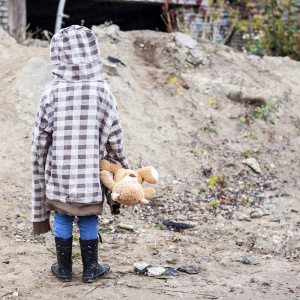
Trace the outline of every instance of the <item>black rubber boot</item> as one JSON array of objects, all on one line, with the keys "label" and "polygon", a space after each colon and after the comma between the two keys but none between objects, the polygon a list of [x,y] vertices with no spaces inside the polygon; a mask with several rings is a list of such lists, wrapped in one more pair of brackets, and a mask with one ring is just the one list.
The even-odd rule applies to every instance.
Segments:
[{"label": "black rubber boot", "polygon": [[56,248],[57,256],[57,262],[52,265],[51,270],[52,274],[56,276],[60,281],[65,281],[63,282],[71,281],[72,277],[72,241],[73,237],[71,237],[67,239],[59,238],[55,237]]},{"label": "black rubber boot", "polygon": [[83,265],[83,274],[82,278],[83,282],[94,282],[110,273],[110,266],[107,264],[98,264],[98,239],[90,240],[81,240],[80,238],[81,253]]}]

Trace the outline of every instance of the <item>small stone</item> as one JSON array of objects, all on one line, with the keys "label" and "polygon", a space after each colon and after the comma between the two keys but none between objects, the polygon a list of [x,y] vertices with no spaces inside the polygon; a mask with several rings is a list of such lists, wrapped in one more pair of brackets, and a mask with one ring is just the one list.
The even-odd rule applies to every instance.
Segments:
[{"label": "small stone", "polygon": [[118,30],[119,32],[120,28],[118,25],[114,24],[113,24],[109,26],[108,25],[106,32],[107,35],[114,39],[117,39],[118,35]]},{"label": "small stone", "polygon": [[265,254],[267,255],[263,255],[262,258],[265,259],[269,259],[273,258],[273,256],[269,254]]},{"label": "small stone", "polygon": [[250,167],[256,172],[260,174],[261,174],[261,169],[259,165],[259,164],[255,158],[251,157],[249,158],[248,158],[242,161],[242,163],[248,165]]},{"label": "small stone", "polygon": [[250,218],[252,219],[257,218],[261,218],[262,217],[262,213],[261,213],[258,211],[252,211],[250,214]]},{"label": "small stone", "polygon": [[272,162],[270,165],[270,168],[275,168],[275,166]]},{"label": "small stone", "polygon": [[199,272],[199,267],[198,267],[194,265],[188,265],[190,266],[178,267],[177,269],[178,271],[183,272],[190,274],[198,274]]},{"label": "small stone", "polygon": [[255,282],[255,278],[253,277],[250,279],[250,283],[254,283]]},{"label": "small stone", "polygon": [[190,63],[195,66],[197,66],[201,64],[203,65],[205,64],[207,60],[205,52],[199,49],[190,49],[188,53],[187,58],[186,60]]},{"label": "small stone", "polygon": [[175,38],[176,45],[180,47],[184,47],[193,48],[198,44],[196,40],[195,40],[190,36],[186,34],[179,32],[175,32],[173,35]]},{"label": "small stone", "polygon": [[146,46],[144,44],[140,44],[140,47],[143,48]]},{"label": "small stone", "polygon": [[119,226],[121,228],[129,230],[133,230],[134,228],[134,226],[132,225],[121,223],[117,226]]},{"label": "small stone", "polygon": [[241,261],[242,262],[245,264],[250,264],[251,262],[249,258],[245,256],[244,255]]},{"label": "small stone", "polygon": [[146,270],[149,265],[150,267],[150,264],[145,262],[135,262],[133,265],[134,269],[142,273],[144,273]]},{"label": "small stone", "polygon": [[248,221],[249,219],[249,218],[246,214],[242,213],[238,216],[238,220],[241,221]]},{"label": "small stone", "polygon": [[14,297],[18,297],[19,295],[19,293],[18,292],[14,292],[13,295]]},{"label": "small stone", "polygon": [[160,266],[156,267],[148,267],[147,270],[147,275],[151,277],[158,276],[159,276],[163,275],[166,271],[166,269],[164,267]]},{"label": "small stone", "polygon": [[164,274],[166,276],[177,276],[179,275],[179,271],[174,269],[173,267],[166,267],[165,266],[166,270]]}]

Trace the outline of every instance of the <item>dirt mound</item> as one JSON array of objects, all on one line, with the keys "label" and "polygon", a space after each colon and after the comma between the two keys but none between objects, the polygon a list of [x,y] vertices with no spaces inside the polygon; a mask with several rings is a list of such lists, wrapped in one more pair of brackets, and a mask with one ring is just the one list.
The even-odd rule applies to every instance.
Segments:
[{"label": "dirt mound", "polygon": [[[133,299],[149,299],[158,294],[164,299],[178,295],[187,299],[240,299],[241,292],[248,298],[282,299],[288,292],[290,299],[300,293],[297,277],[300,271],[293,262],[299,260],[299,181],[300,107],[299,96],[300,63],[286,58],[249,56],[225,46],[216,45],[206,41],[196,44],[184,36],[151,31],[122,32],[116,27],[92,27],[99,40],[105,76],[117,100],[124,132],[125,152],[132,167],[151,165],[156,167],[160,175],[157,196],[148,207],[124,208],[120,218],[112,217],[106,212],[100,224],[105,243],[102,247],[102,258],[112,263],[114,274],[100,283],[101,289],[97,290],[98,285],[88,286],[80,284],[81,260],[74,259],[75,284],[62,285],[51,277],[48,270],[54,255],[53,237],[51,233],[41,237],[33,237],[30,221],[30,195],[31,191],[30,146],[33,124],[39,98],[43,88],[53,77],[49,65],[49,48],[28,47],[19,45],[0,31],[1,102],[0,107],[1,144],[0,195],[2,205],[0,227],[1,252],[4,262],[0,278],[3,283],[0,296],[8,299],[13,296],[28,300],[37,297],[53,299],[64,294],[63,299],[80,296],[121,298],[128,296]],[[183,275],[179,278],[169,277],[158,283],[157,279],[140,277],[133,273],[132,263],[143,259],[153,265],[166,265],[170,260],[181,265],[198,264],[201,270],[199,275]],[[171,220],[190,223],[195,227],[177,235],[163,226],[162,222]],[[259,175],[243,162],[248,157],[255,158],[261,171]],[[135,224],[135,231],[129,232],[118,228],[119,222]],[[263,105],[269,108],[262,111],[267,115],[254,118],[256,108]],[[242,264],[241,259],[246,254],[252,261],[251,265]],[[78,243],[75,238],[73,256],[78,257]],[[123,63],[112,63],[107,56],[119,58]],[[74,291],[74,285],[80,285],[80,289]],[[37,285],[41,288],[32,292]]]}]

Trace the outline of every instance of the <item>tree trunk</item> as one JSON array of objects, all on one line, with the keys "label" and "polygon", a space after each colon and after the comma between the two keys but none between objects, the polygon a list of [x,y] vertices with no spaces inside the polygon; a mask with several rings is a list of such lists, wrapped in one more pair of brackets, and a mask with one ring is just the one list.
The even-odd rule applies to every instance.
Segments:
[{"label": "tree trunk", "polygon": [[26,36],[26,24],[27,20],[26,15],[26,0],[8,0],[8,30],[9,34],[17,40],[17,42],[21,42],[25,40]]}]

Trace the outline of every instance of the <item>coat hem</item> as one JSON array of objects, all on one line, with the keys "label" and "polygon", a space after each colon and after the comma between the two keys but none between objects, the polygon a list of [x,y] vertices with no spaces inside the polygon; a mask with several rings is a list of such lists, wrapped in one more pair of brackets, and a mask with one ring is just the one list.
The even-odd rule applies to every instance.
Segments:
[{"label": "coat hem", "polygon": [[47,211],[56,211],[60,214],[63,214],[71,216],[83,216],[96,215],[100,215],[102,214],[103,206],[103,202],[85,203],[64,203],[57,201],[47,199],[46,202],[46,207]]}]

